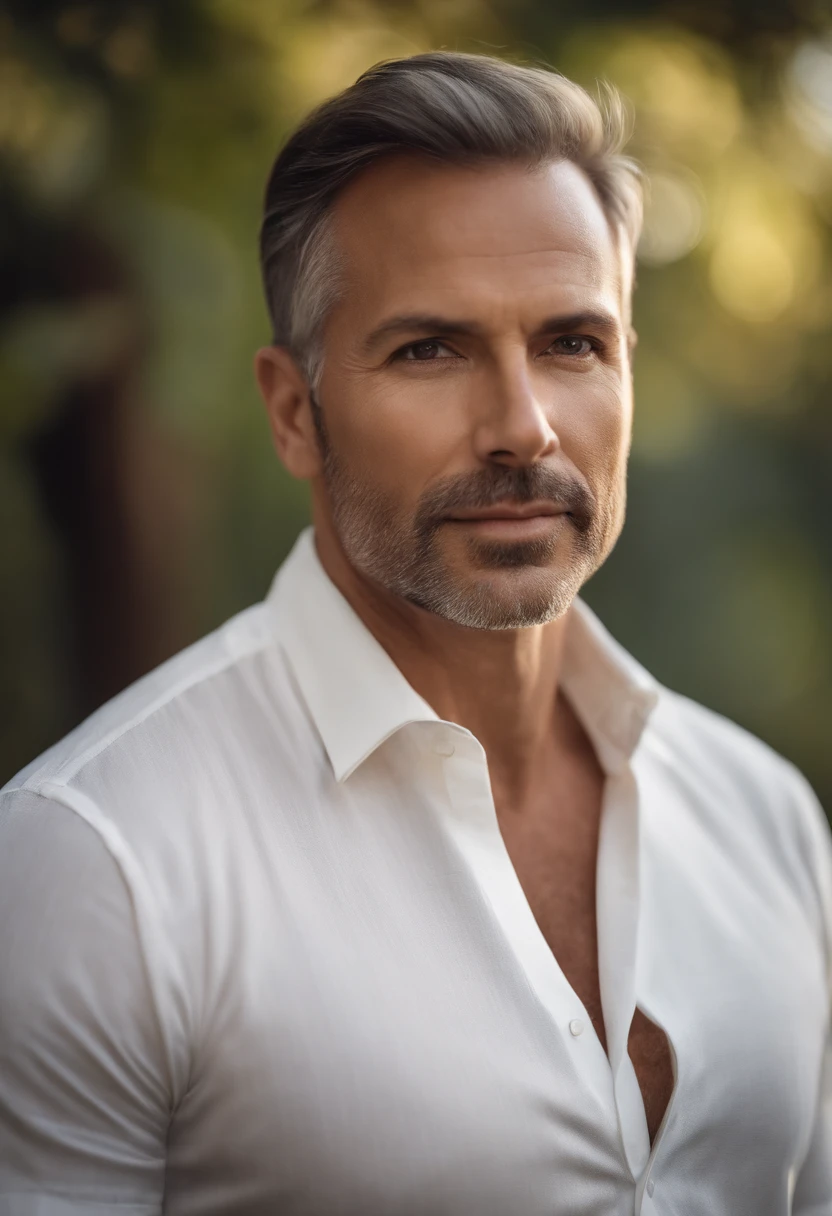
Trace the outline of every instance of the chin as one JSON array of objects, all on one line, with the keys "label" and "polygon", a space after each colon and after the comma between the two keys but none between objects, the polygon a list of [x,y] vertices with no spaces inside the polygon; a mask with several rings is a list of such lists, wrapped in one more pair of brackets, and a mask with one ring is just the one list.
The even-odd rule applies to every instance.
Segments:
[{"label": "chin", "polygon": [[520,540],[468,539],[464,551],[464,564],[475,571],[494,572],[504,570],[519,571],[525,568],[556,573],[558,568],[563,569],[574,559],[573,548],[565,536],[556,534]]},{"label": "chin", "polygon": [[513,630],[543,625],[563,615],[568,609],[582,582],[575,571],[505,566],[499,571],[491,569],[473,577],[469,576],[448,582],[432,603],[423,605],[444,618],[469,628],[493,630]]}]

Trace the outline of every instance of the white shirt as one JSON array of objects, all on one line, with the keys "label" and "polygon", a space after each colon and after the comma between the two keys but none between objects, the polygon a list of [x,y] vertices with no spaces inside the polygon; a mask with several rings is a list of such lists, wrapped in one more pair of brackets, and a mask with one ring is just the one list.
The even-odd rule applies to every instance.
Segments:
[{"label": "white shirt", "polygon": [[[92,1216],[103,1212],[181,1216],[605,1216],[832,1216],[832,1109],[824,1060],[829,1027],[830,844],[821,811],[798,771],[739,728],[659,685],[613,641],[579,599],[570,611],[562,686],[591,737],[607,775],[598,862],[598,958],[609,1058],[536,925],[499,834],[483,748],[471,732],[436,718],[326,577],[307,531],[279,573],[265,602],[242,613],[111,701],[5,787],[0,818],[0,1216]],[[668,1033],[675,1062],[675,1091],[652,1151],[626,1038],[636,1003]]]}]

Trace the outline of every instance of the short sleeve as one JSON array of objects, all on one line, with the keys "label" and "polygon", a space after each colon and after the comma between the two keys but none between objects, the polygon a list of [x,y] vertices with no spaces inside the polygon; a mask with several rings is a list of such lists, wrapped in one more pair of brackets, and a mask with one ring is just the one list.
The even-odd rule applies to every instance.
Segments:
[{"label": "short sleeve", "polygon": [[132,1216],[149,1216],[162,1212],[166,1138],[171,1106],[158,1013],[138,934],[134,908],[120,868],[94,828],[70,808],[32,792],[19,790],[0,795],[0,1216],[84,1216],[116,1210]]}]

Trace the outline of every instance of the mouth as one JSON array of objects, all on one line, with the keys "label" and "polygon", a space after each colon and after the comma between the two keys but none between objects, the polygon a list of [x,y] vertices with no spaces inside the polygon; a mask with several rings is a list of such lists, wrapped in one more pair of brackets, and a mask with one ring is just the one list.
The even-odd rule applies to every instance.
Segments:
[{"label": "mouth", "polygon": [[519,505],[497,504],[488,508],[456,511],[453,515],[446,517],[445,522],[457,528],[461,527],[476,534],[494,539],[519,540],[533,539],[551,534],[571,513],[551,502],[540,502]]},{"label": "mouth", "polygon": [[515,520],[569,514],[564,508],[554,503],[541,501],[522,504],[504,503],[485,508],[460,510],[447,517],[452,522],[473,522],[496,519],[503,520]]}]

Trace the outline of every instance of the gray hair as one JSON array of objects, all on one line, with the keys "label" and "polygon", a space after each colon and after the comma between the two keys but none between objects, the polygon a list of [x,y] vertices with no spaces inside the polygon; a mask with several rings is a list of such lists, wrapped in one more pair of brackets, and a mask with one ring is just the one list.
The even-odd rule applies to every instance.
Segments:
[{"label": "gray hair", "polygon": [[381,157],[408,151],[453,164],[520,162],[532,167],[565,159],[581,167],[591,182],[612,228],[635,250],[642,222],[642,194],[639,167],[621,152],[630,133],[625,107],[617,91],[607,85],[600,105],[581,87],[554,71],[517,65],[489,56],[444,52],[432,52],[378,64],[363,74],[353,85],[315,109],[293,133],[277,157],[268,180],[260,238],[261,269],[276,343],[292,350],[313,386],[319,377],[322,362],[321,335],[326,314],[338,296],[339,264],[330,218],[333,201],[351,178]]}]

